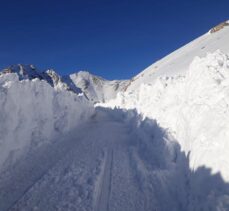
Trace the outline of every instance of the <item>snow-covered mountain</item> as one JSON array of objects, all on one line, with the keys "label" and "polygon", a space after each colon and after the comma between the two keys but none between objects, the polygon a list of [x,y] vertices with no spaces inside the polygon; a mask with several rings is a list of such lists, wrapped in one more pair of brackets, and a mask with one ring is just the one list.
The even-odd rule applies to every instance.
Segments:
[{"label": "snow-covered mountain", "polygon": [[116,80],[110,81],[97,76],[93,75],[88,72],[84,71],[80,71],[80,72],[72,74],[69,77],[75,85],[81,89],[85,94],[88,98],[90,100],[94,102],[104,102],[111,99],[116,97],[117,93],[121,91],[124,91],[126,87],[129,82],[126,80]]},{"label": "snow-covered mountain", "polygon": [[6,69],[0,75],[0,210],[66,210],[109,211],[113,210],[124,211],[154,210],[163,211],[229,211],[229,164],[228,160],[229,146],[229,22],[227,21],[211,29],[207,33],[155,63],[128,81],[109,81],[86,72],[81,72],[62,77],[52,70],[42,72],[31,66],[16,65]]},{"label": "snow-covered mountain", "polygon": [[20,64],[16,65],[13,65],[0,71],[0,74],[15,73],[18,75],[20,80],[24,80],[28,79],[31,80],[36,78],[40,80],[44,80],[45,81],[57,90],[66,90],[71,91],[77,94],[83,93],[91,102],[96,103],[100,102],[104,102],[111,99],[116,97],[117,93],[124,90],[126,86],[129,82],[126,80],[116,80],[110,81],[94,75],[86,71],[81,71],[77,73],[72,74],[68,76],[60,76],[54,69],[49,69],[45,71],[41,71],[37,69],[34,65],[25,65]]}]

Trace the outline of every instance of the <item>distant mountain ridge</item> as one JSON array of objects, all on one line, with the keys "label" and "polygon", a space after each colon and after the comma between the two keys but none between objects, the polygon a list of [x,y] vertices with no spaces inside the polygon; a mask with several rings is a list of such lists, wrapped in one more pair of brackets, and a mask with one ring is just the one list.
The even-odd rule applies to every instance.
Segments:
[{"label": "distant mountain ridge", "polygon": [[80,71],[80,72],[72,74],[69,77],[74,84],[82,90],[82,91],[89,99],[90,100],[94,102],[104,102],[111,99],[116,97],[117,93],[121,91],[124,91],[126,86],[129,84],[128,80],[114,80],[110,81],[98,76],[97,76],[85,71]]},{"label": "distant mountain ridge", "polygon": [[0,74],[15,73],[18,75],[20,81],[21,80],[25,80],[27,79],[32,80],[37,78],[38,79],[46,81],[49,84],[56,89],[61,89],[74,91],[76,90],[72,90],[68,85],[68,84],[63,81],[61,76],[56,73],[53,69],[49,69],[45,71],[42,71],[37,68],[33,65],[28,65],[19,64],[15,65],[12,65],[0,71]]},{"label": "distant mountain ridge", "polygon": [[18,64],[16,65],[12,65],[0,71],[0,74],[14,73],[18,74],[19,80],[24,80],[28,79],[30,80],[37,79],[45,81],[57,90],[66,90],[71,91],[77,94],[84,94],[86,98],[94,103],[99,102],[104,102],[111,99],[116,97],[116,94],[120,91],[124,91],[126,86],[129,82],[126,80],[116,80],[110,81],[98,76],[91,74],[86,71],[82,71],[65,76],[60,76],[55,70],[51,69],[45,70],[47,71],[42,71],[37,68],[33,65],[28,65]]}]

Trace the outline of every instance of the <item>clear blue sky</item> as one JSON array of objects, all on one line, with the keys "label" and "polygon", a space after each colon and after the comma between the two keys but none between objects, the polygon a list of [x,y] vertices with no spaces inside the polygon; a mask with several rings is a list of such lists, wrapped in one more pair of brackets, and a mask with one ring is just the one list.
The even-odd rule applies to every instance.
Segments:
[{"label": "clear blue sky", "polygon": [[71,73],[80,70],[86,70],[109,79],[115,79],[130,78],[157,60],[190,41],[206,32],[213,26],[225,20],[229,19],[229,0],[137,0],[51,0],[9,0],[0,2],[0,68],[19,63],[28,64],[33,64],[41,69],[53,68],[62,75]]}]

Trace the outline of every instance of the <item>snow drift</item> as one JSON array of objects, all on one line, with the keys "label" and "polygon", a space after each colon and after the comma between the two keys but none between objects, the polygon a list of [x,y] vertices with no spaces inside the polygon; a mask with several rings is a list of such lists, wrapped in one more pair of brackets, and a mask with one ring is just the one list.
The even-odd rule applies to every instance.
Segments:
[{"label": "snow drift", "polygon": [[78,96],[72,92],[64,91],[55,91],[46,81],[42,81],[38,79],[20,81],[17,74],[12,73],[0,75],[0,106],[1,110],[0,115],[0,168],[4,165],[2,164],[8,165],[13,163],[17,157],[47,142],[56,141],[52,138],[60,136],[70,131],[78,125],[89,118],[93,114],[93,109],[89,102],[83,97]]},{"label": "snow drift", "polygon": [[126,86],[129,82],[128,80],[114,80],[110,81],[98,76],[92,74],[86,71],[81,71],[69,75],[61,76],[53,69],[44,70],[40,70],[33,65],[28,65],[19,64],[15,65],[12,65],[0,71],[0,76],[9,73],[13,73],[17,74],[20,80],[24,80],[28,79],[30,80],[37,79],[45,81],[52,86],[55,90],[59,91],[63,90],[70,91],[77,94],[83,94],[87,99],[93,103],[100,102],[104,102],[113,98],[115,98],[118,92],[125,90]]}]

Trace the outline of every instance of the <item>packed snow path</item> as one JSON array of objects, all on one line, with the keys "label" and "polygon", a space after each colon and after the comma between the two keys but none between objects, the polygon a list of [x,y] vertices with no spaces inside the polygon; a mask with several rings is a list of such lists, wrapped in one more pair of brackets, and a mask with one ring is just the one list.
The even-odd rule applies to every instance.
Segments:
[{"label": "packed snow path", "polygon": [[100,118],[98,122],[97,117],[91,122],[79,130],[73,139],[67,138],[64,145],[61,142],[51,147],[47,147],[35,155],[31,155],[28,159],[28,156],[18,164],[16,168],[12,168],[10,173],[1,179],[0,202],[0,210],[65,210],[91,210],[95,211],[122,210],[144,210],[143,197],[135,180],[135,170],[131,164],[129,150],[131,146],[131,142],[134,137],[130,136],[130,128],[121,120],[114,121],[104,116]]}]

